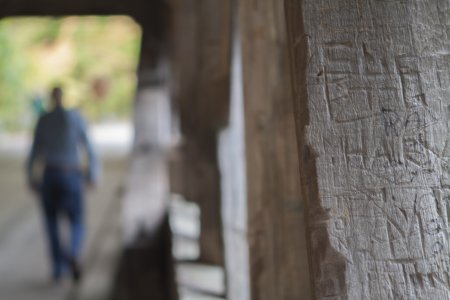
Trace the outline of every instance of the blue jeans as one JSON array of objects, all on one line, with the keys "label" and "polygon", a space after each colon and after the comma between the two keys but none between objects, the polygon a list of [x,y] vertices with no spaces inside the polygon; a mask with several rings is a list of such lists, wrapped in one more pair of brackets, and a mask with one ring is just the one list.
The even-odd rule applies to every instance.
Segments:
[{"label": "blue jeans", "polygon": [[[70,259],[78,260],[80,256],[83,244],[85,232],[84,227],[84,215],[83,182],[81,172],[77,170],[68,170],[51,167],[47,167],[44,173],[42,185],[42,206],[45,219],[45,226],[48,240],[50,256],[53,268],[53,276],[56,278],[60,277],[66,270]],[[69,245],[63,245],[60,235],[59,224],[60,217],[66,217],[70,225],[70,234]]]}]

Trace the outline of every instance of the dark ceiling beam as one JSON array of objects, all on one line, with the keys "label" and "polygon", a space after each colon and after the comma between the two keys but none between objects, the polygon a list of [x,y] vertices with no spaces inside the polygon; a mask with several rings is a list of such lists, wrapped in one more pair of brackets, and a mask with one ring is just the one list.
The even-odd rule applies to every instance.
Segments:
[{"label": "dark ceiling beam", "polygon": [[145,25],[150,25],[163,17],[164,13],[160,11],[165,5],[166,0],[129,0],[125,1],[121,0],[79,0],[75,1],[61,0],[0,0],[0,18],[9,17],[34,16],[41,16],[60,17],[77,15],[81,16],[94,15],[127,15],[133,18],[139,23],[145,23]]}]

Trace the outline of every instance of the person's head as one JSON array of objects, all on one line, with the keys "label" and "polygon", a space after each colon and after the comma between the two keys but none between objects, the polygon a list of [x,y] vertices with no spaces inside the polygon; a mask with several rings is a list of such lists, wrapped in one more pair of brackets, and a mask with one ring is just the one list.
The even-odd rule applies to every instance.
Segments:
[{"label": "person's head", "polygon": [[53,107],[62,106],[63,91],[61,87],[60,86],[56,86],[52,88],[51,93],[51,100]]}]

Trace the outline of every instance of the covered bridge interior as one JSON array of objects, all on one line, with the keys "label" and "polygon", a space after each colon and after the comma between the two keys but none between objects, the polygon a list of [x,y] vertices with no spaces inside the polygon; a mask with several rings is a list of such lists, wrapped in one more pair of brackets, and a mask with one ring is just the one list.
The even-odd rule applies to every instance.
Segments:
[{"label": "covered bridge interior", "polygon": [[[198,204],[200,212],[199,262],[222,267],[225,271],[226,290],[219,297],[230,299],[447,299],[450,294],[449,253],[449,175],[450,39],[450,2],[445,0],[150,0],[107,1],[101,0],[58,1],[54,0],[1,0],[0,16],[128,15],[142,27],[143,34],[138,71],[138,83],[134,105],[135,136],[121,215],[125,249],[112,294],[113,299],[157,299],[150,283],[155,273],[164,278],[159,299],[177,299],[177,294],[167,214],[167,196],[176,193]],[[182,136],[174,144],[174,135]]]}]

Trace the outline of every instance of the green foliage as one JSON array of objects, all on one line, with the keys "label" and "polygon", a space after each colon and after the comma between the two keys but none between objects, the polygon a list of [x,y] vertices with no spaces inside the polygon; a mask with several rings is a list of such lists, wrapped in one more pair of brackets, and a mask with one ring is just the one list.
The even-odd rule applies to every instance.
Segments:
[{"label": "green foliage", "polygon": [[46,98],[50,88],[56,84],[61,84],[65,91],[65,100],[68,106],[81,108],[91,121],[100,121],[106,119],[121,119],[129,117],[136,83],[136,71],[141,35],[140,28],[130,18],[119,16],[109,17],[70,17],[57,19],[51,18],[13,18],[0,21],[0,129],[15,130],[27,128],[34,122],[33,112],[33,100],[39,96]]}]

